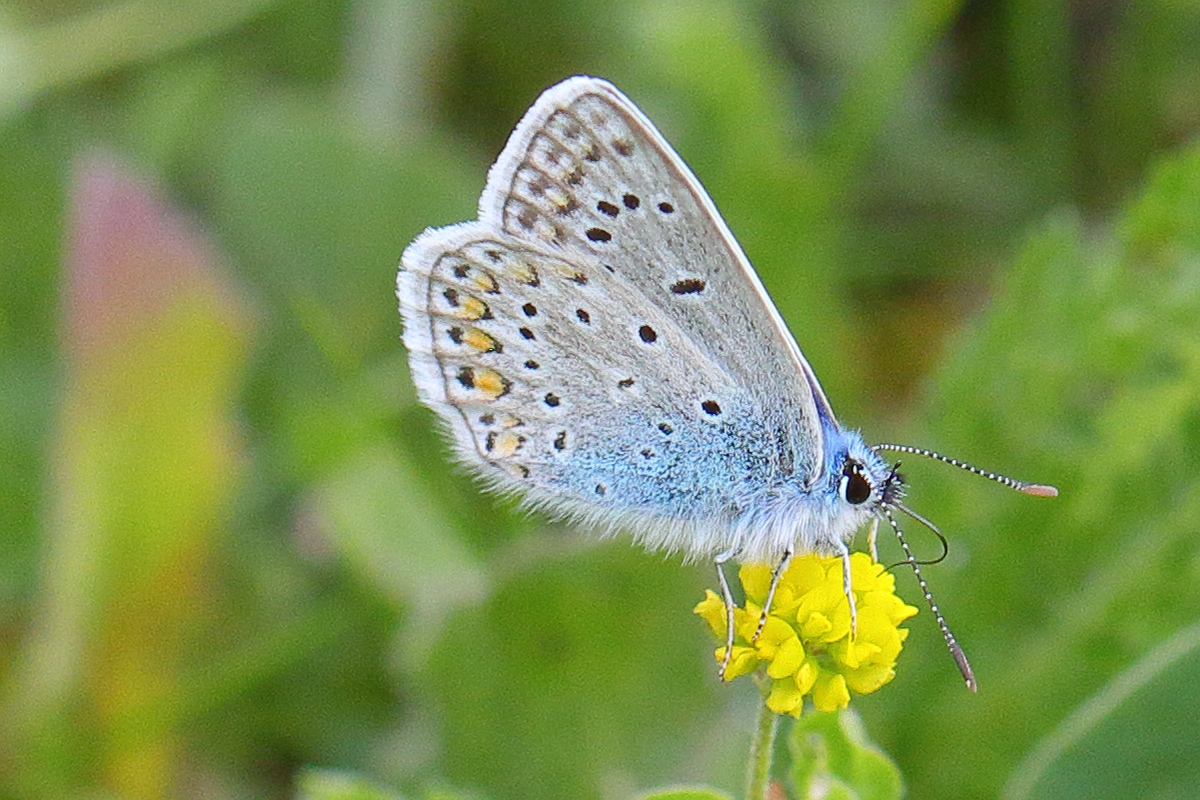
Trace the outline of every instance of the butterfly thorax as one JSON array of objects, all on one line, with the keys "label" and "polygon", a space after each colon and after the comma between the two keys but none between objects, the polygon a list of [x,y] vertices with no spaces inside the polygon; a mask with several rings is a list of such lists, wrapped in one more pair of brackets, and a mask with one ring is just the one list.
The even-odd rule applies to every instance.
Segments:
[{"label": "butterfly thorax", "polygon": [[864,443],[857,431],[845,431],[834,425],[825,428],[825,458],[822,467],[814,477],[797,476],[756,496],[734,522],[732,539],[739,543],[738,561],[775,564],[787,552],[829,555],[840,552],[854,537],[856,531],[877,515],[899,484],[890,467]]}]

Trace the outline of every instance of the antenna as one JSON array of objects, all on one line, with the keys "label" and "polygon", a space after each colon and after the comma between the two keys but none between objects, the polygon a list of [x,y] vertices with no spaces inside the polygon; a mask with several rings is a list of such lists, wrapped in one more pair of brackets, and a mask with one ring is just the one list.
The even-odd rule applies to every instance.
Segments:
[{"label": "antenna", "polygon": [[[897,537],[906,557],[907,562],[913,570],[922,593],[935,619],[950,652],[969,690],[973,692],[977,692],[977,683],[967,657],[956,639],[938,608],[930,590],[920,570],[917,562],[899,526],[894,517],[890,506],[884,505],[882,510]],[[902,505],[897,507],[907,511]]]},{"label": "antenna", "polygon": [[[889,476],[888,487],[895,492],[881,504],[881,509],[895,533],[906,557],[906,562],[913,570],[925,599],[934,616],[949,650],[968,688],[973,692],[977,691],[977,684],[968,660],[939,610],[919,569],[919,565],[892,513],[893,509],[899,509],[927,527],[936,534],[943,544],[943,559],[947,544],[946,540],[937,527],[922,516],[904,506],[900,501],[903,496],[903,484],[897,472],[898,462]],[[906,445],[885,443],[872,446],[872,451],[892,451],[921,456],[946,463],[1029,495],[1044,497],[1056,497],[1058,493],[1057,487],[1028,483],[982,469],[927,449]]]},{"label": "antenna", "polygon": [[893,451],[916,455],[940,461],[996,482],[1015,490],[1029,495],[1045,497],[1055,497],[1059,494],[1057,488],[1047,485],[1028,483],[978,468],[958,460],[927,449],[906,445],[886,443],[874,445],[870,448],[877,452],[883,450]]}]

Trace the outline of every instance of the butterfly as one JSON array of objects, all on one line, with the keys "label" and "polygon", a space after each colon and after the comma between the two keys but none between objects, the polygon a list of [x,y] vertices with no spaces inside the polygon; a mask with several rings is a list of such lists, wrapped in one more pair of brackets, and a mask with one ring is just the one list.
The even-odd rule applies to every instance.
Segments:
[{"label": "butterfly", "polygon": [[[522,118],[490,171],[479,204],[478,219],[422,232],[404,251],[397,283],[410,367],[421,400],[443,419],[459,459],[495,491],[520,496],[527,505],[607,532],[628,531],[648,549],[675,551],[714,561],[728,616],[725,670],[732,647],[734,603],[722,566],[731,560],[775,565],[763,621],[780,577],[797,552],[842,556],[846,597],[855,620],[848,544],[865,523],[886,520],[901,539],[909,564],[918,569],[893,515],[903,506],[904,482],[880,452],[899,451],[943,460],[1032,495],[1053,496],[1057,490],[992,474],[917,447],[866,444],[858,432],[840,425],[814,373],[744,254],[699,181],[645,115],[612,83],[578,75],[546,90]],[[970,688],[975,677],[917,570],[921,588]]]}]

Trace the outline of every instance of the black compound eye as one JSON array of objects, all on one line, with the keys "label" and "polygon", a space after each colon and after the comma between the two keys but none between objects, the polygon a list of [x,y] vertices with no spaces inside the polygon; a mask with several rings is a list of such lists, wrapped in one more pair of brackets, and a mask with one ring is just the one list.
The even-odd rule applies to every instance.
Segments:
[{"label": "black compound eye", "polygon": [[843,474],[839,481],[839,492],[844,500],[852,505],[859,505],[865,502],[872,496],[872,486],[866,476],[863,466],[858,462],[852,459],[846,459]]}]

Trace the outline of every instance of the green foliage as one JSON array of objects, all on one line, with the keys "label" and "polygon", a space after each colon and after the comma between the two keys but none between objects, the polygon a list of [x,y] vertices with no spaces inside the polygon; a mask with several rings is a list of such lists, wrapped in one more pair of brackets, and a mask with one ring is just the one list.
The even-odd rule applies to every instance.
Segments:
[{"label": "green foliage", "polygon": [[[927,612],[911,623],[895,682],[854,704],[914,798],[1184,796],[1196,784],[1196,648],[1191,644],[1200,598],[1200,13],[1184,4],[464,0],[455,4],[221,1],[182,8],[156,0],[0,4],[0,795],[126,797],[720,797],[741,785],[756,692],[717,684],[711,640],[690,609],[714,579],[709,567],[645,554],[620,541],[598,543],[483,494],[449,464],[449,452],[407,379],[393,288],[402,247],[424,227],[471,218],[487,166],[537,91],[576,71],[611,78],[647,110],[704,181],[777,300],[846,424],[864,424],[869,439],[911,441],[1021,477],[1058,484],[1055,502],[1017,495],[936,464],[905,460],[910,504],[942,527],[952,543],[946,562],[926,568],[942,609],[971,657],[981,688],[964,690]],[[896,797],[901,783],[889,759],[843,718],[804,716],[792,733],[790,771],[799,795],[820,769],[843,796]],[[145,215],[81,177],[101,160],[134,179]],[[936,556],[938,544],[912,525],[908,532],[919,553]],[[898,570],[898,592],[917,604],[912,581]]]},{"label": "green foliage", "polygon": [[1193,625],[1176,633],[1117,676],[1060,722],[1055,730],[1042,739],[1013,774],[1002,796],[1008,800],[1031,798],[1076,798],[1132,796],[1163,798],[1184,798],[1193,796],[1200,772],[1190,755],[1195,739],[1178,735],[1195,719],[1198,711],[1193,690],[1200,678],[1200,625]]},{"label": "green foliage", "polygon": [[[930,401],[930,415],[950,451],[958,453],[992,442],[999,461],[1021,459],[1035,475],[1052,477],[1063,493],[1055,504],[984,502],[990,487],[969,484],[943,493],[963,510],[954,545],[967,551],[972,563],[941,583],[942,606],[964,621],[957,632],[973,654],[982,689],[976,699],[947,686],[937,693],[937,715],[922,715],[929,698],[908,705],[891,752],[904,764],[905,754],[936,747],[948,757],[927,774],[905,772],[909,779],[939,785],[942,791],[989,792],[988,771],[1020,758],[1029,745],[1121,668],[1195,618],[1200,596],[1191,548],[1198,497],[1194,480],[1200,403],[1197,352],[1200,311],[1194,289],[1200,254],[1193,231],[1200,222],[1200,148],[1193,147],[1164,162],[1115,228],[1086,238],[1077,216],[1057,214],[1028,239],[981,322],[960,339]],[[909,640],[915,650],[936,650],[936,641],[917,632]],[[1018,722],[1025,736],[986,736],[989,729],[1011,729]],[[921,509],[930,483],[921,477]]]},{"label": "green foliage", "polygon": [[725,793],[705,788],[693,788],[673,787],[637,796],[636,800],[731,800],[731,796]]},{"label": "green foliage", "polygon": [[[308,769],[304,771],[299,777],[296,795],[297,800],[403,800],[400,795],[382,788],[359,776],[327,770]],[[451,800],[450,796],[444,796],[446,800]]]},{"label": "green foliage", "polygon": [[836,797],[845,800],[896,800],[903,795],[903,782],[896,764],[868,740],[860,718],[851,710],[824,713],[816,712],[803,716],[793,724],[788,742],[793,764],[791,779],[795,798],[811,798]]}]

